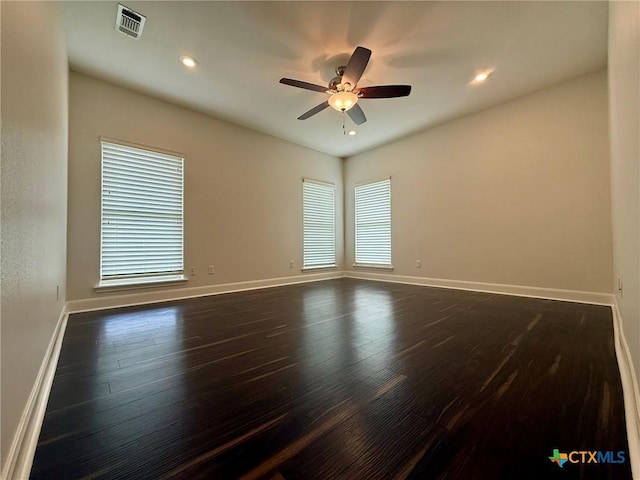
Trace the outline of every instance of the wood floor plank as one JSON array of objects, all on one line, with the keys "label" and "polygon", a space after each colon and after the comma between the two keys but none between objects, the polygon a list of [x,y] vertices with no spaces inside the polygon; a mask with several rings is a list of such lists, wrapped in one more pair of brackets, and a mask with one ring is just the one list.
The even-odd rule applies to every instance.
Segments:
[{"label": "wood floor plank", "polygon": [[631,479],[630,463],[566,464],[562,469],[548,459],[554,450],[624,451],[628,460],[622,389],[614,349],[611,310],[607,307],[502,295],[348,279],[340,279],[70,315],[33,465],[31,479],[157,479],[161,478],[400,479]]}]

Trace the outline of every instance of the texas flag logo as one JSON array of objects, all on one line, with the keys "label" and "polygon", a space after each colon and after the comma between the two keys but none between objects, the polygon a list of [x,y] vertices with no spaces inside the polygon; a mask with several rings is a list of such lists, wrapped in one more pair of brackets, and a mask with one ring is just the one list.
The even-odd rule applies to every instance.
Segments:
[{"label": "texas flag logo", "polygon": [[553,456],[549,457],[548,457],[552,462],[557,463],[558,466],[562,468],[564,464],[568,461],[568,455],[565,453],[560,453],[558,449],[554,449],[553,452]]}]

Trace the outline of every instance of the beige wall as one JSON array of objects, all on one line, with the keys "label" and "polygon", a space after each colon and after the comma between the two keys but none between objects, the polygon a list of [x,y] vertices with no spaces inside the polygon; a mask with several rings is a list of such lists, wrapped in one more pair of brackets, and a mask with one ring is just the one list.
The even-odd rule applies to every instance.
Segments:
[{"label": "beige wall", "polygon": [[[636,374],[640,375],[640,173],[640,2],[610,2],[609,29],[609,65],[611,164],[614,264],[614,287],[623,321],[623,328],[631,353]],[[618,277],[623,281],[623,294],[617,291]]]},{"label": "beige wall", "polygon": [[[392,249],[394,274],[456,280],[595,292],[611,292],[612,264],[611,223],[607,123],[607,81],[605,71],[572,80],[420,133],[348,159],[345,168],[346,224],[345,265],[352,270],[354,246],[353,217],[353,187],[356,182],[392,176]],[[422,268],[415,268],[416,259],[422,260]]]},{"label": "beige wall", "polygon": [[[2,112],[2,147],[1,222],[2,228],[1,259],[1,455],[3,468],[17,427],[62,309],[65,296],[67,173],[67,112],[68,72],[65,47],[57,18],[56,6],[52,3],[6,2],[1,3]],[[58,301],[55,293],[58,285],[60,289]]]},{"label": "beige wall", "polygon": [[[197,276],[191,278],[185,288],[291,276],[305,276],[300,270],[302,254],[302,176],[336,183],[337,193],[337,260],[342,266],[342,167],[340,159],[265,135],[76,73],[71,73],[70,86],[69,222],[68,227],[68,299],[73,300],[107,296],[109,293],[96,293],[93,288],[99,279],[100,217],[100,135],[182,153],[185,157],[185,268],[196,267]],[[215,276],[207,275],[207,265],[215,265]],[[295,260],[295,268],[288,267],[291,259]]]}]

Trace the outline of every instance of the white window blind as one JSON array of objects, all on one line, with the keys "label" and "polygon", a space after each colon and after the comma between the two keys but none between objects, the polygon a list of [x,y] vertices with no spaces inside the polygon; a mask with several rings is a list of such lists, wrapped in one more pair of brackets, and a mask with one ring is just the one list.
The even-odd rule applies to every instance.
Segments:
[{"label": "white window blind", "polygon": [[335,220],[335,186],[316,182],[304,178],[303,185],[303,268],[334,266],[336,261]]},{"label": "white window blind", "polygon": [[390,178],[382,181],[355,186],[355,264],[391,266],[391,183]]},{"label": "white window blind", "polygon": [[183,158],[175,156],[103,141],[102,146],[102,204],[101,255],[101,280],[132,279],[183,274]]}]

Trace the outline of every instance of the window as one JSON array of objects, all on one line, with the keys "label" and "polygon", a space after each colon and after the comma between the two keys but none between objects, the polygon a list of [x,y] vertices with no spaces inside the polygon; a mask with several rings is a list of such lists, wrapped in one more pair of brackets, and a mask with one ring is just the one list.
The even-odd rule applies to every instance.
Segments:
[{"label": "window", "polygon": [[355,186],[355,259],[356,265],[364,266],[391,267],[391,184],[390,178],[382,181]]},{"label": "window", "polygon": [[153,151],[102,141],[102,197],[101,260],[100,264],[101,286],[182,280],[183,270],[183,158]]},{"label": "window", "polygon": [[303,269],[330,267],[335,266],[336,260],[335,221],[335,185],[327,184],[304,179],[303,184]]}]

